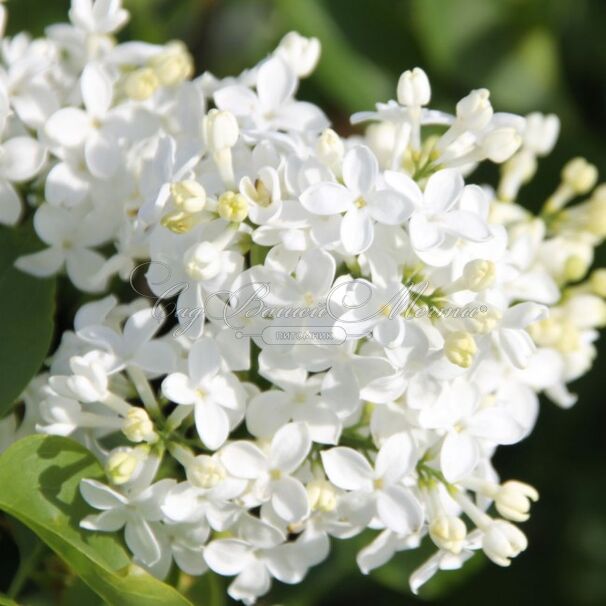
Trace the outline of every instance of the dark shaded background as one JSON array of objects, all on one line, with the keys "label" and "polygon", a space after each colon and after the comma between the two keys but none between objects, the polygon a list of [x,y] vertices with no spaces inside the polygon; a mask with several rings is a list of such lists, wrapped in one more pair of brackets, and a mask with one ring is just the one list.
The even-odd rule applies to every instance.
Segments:
[{"label": "dark shaded background", "polygon": [[[552,156],[541,161],[539,176],[522,194],[523,203],[536,209],[557,184],[561,164],[572,155],[585,155],[606,173],[606,145],[603,139],[606,120],[606,2],[597,0],[318,0],[124,0],[133,17],[122,37],[161,43],[176,38],[185,40],[194,54],[198,71],[208,69],[220,76],[238,72],[264,56],[291,29],[322,38],[323,56],[316,74],[302,84],[300,96],[321,103],[341,131],[348,132],[348,113],[394,97],[399,73],[418,64],[428,72],[432,83],[434,107],[448,109],[472,88],[489,87],[496,109],[525,113],[535,110],[558,113],[563,121],[562,136]],[[486,564],[478,555],[462,573],[442,573],[420,598],[428,604],[468,605],[537,604],[586,606],[606,604],[606,409],[604,395],[604,345],[594,370],[575,387],[581,402],[571,411],[562,411],[545,401],[535,433],[523,443],[497,452],[496,465],[504,478],[519,478],[536,486],[542,495],[530,521],[523,526],[531,545],[507,570]],[[336,547],[335,556],[312,573],[302,585],[294,588],[279,587],[261,603],[292,606],[383,605],[421,603],[407,593],[407,577],[413,567],[411,554],[402,554],[371,578],[362,577],[354,567],[355,548],[344,542]],[[46,24],[65,20],[67,0],[9,0],[9,33],[26,29],[40,36]],[[217,579],[205,582],[196,590],[199,605],[224,605]],[[90,594],[76,593],[74,604],[97,604]],[[14,550],[3,550],[4,558],[15,559]],[[32,596],[27,605],[47,603]],[[604,249],[599,258],[604,266]]]}]

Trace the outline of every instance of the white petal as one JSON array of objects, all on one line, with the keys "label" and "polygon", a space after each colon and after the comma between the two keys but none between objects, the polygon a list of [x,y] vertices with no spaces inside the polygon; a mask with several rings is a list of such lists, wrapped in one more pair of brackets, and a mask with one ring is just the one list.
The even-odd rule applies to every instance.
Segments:
[{"label": "white petal", "polygon": [[195,390],[191,388],[189,377],[182,373],[174,373],[167,376],[163,381],[161,386],[162,392],[167,399],[178,404],[187,405],[193,404],[196,400],[196,395]]},{"label": "white petal", "polygon": [[304,460],[309,452],[311,447],[311,441],[307,427],[304,423],[291,423],[284,426],[277,432],[272,440],[269,459],[271,463],[272,468],[276,468],[285,473],[290,473],[296,470]]},{"label": "white petal", "polygon": [[342,427],[341,421],[335,412],[327,408],[306,406],[296,408],[294,420],[303,422],[307,425],[311,440],[317,443],[328,444],[337,444],[338,442]]},{"label": "white petal", "polygon": [[50,117],[45,126],[45,131],[48,137],[53,141],[61,145],[68,147],[76,147],[82,144],[90,133],[92,126],[89,116],[83,111],[76,108],[68,107],[58,111]]},{"label": "white petal", "polygon": [[351,208],[353,200],[353,195],[348,189],[337,183],[329,182],[321,182],[310,187],[300,195],[300,201],[303,207],[311,213],[319,215],[331,215],[343,212]]},{"label": "white petal", "polygon": [[448,232],[456,236],[475,242],[483,242],[491,238],[491,233],[486,223],[480,217],[473,213],[465,211],[452,211],[443,215],[441,223]]},{"label": "white petal", "polygon": [[424,193],[424,201],[426,206],[430,209],[436,212],[447,211],[453,206],[463,191],[464,183],[463,178],[458,170],[454,169],[444,169],[433,174],[428,181]]},{"label": "white petal", "polygon": [[359,453],[351,448],[343,447],[338,447],[325,451],[321,452],[324,469],[329,480],[338,487],[347,490],[355,490],[370,491],[372,488],[372,483],[374,475],[373,471],[368,461]]},{"label": "white petal", "polygon": [[367,196],[368,210],[373,219],[381,223],[388,225],[399,225],[409,218],[414,208],[411,203],[398,193],[388,190],[384,190],[371,193]]},{"label": "white petal", "polygon": [[229,596],[236,600],[241,601],[246,604],[254,604],[259,597],[267,593],[271,586],[271,578],[265,565],[261,562],[257,560],[252,560],[230,585],[228,589]]},{"label": "white petal", "polygon": [[248,429],[254,436],[266,438],[272,437],[277,430],[288,422],[291,418],[292,409],[282,391],[271,390],[262,393],[252,399],[247,407],[246,416],[246,424]]},{"label": "white petal", "polygon": [[113,94],[113,87],[111,79],[103,67],[96,63],[88,63],[84,69],[81,78],[81,89],[83,101],[88,113],[97,118],[104,117],[111,105]]},{"label": "white petal", "polygon": [[440,454],[440,467],[446,479],[450,482],[455,481],[470,474],[478,462],[479,452],[476,441],[466,432],[459,433],[454,431],[447,434],[442,446]]},{"label": "white petal", "polygon": [[15,266],[22,271],[38,277],[48,277],[58,272],[61,268],[65,259],[64,255],[62,250],[57,248],[48,248],[39,252],[19,257],[15,262]]},{"label": "white petal", "polygon": [[214,100],[217,107],[221,110],[228,111],[236,115],[247,115],[255,112],[258,105],[258,99],[254,92],[245,86],[236,85],[232,85],[220,89],[214,93]]},{"label": "white petal", "polygon": [[48,174],[45,184],[45,198],[51,205],[72,207],[77,205],[85,199],[89,189],[89,183],[82,178],[69,164],[62,162],[55,165]]},{"label": "white petal", "polygon": [[409,473],[412,469],[416,461],[415,450],[412,440],[409,434],[405,433],[398,433],[388,438],[383,444],[377,456],[375,467],[375,472],[378,477],[383,479],[385,484],[393,484]]},{"label": "white petal", "polygon": [[208,402],[196,403],[194,412],[196,427],[201,440],[208,449],[215,450],[223,444],[229,435],[229,419],[224,409],[220,406],[216,404]]},{"label": "white petal", "polygon": [[90,479],[85,479],[80,482],[80,491],[84,499],[94,508],[102,510],[107,510],[115,508],[121,508],[127,503],[127,499],[122,495],[103,483]]},{"label": "white petal", "polygon": [[188,358],[188,367],[190,376],[193,384],[199,385],[204,380],[212,377],[219,372],[221,365],[221,358],[217,347],[213,340],[205,337],[195,342],[190,351]]},{"label": "white petal", "polygon": [[507,356],[512,364],[518,368],[523,369],[527,367],[533,354],[536,350],[536,346],[533,340],[527,332],[523,329],[505,328],[501,328],[498,334],[499,338],[499,342],[503,351]]},{"label": "white petal", "polygon": [[306,490],[301,482],[291,477],[286,477],[272,482],[272,494],[271,503],[277,515],[285,521],[289,523],[294,523],[300,521],[308,515],[309,511],[309,503]]},{"label": "white petal", "polygon": [[159,329],[164,319],[164,314],[160,311],[162,308],[153,309],[151,308],[145,308],[135,313],[128,318],[123,331],[124,339],[131,351],[136,351],[152,338]]},{"label": "white petal", "polygon": [[410,491],[400,486],[394,485],[386,488],[378,492],[377,497],[377,512],[379,517],[386,527],[399,534],[406,535],[417,531],[421,527],[423,520],[423,512],[417,500]]},{"label": "white petal", "polygon": [[267,457],[259,448],[250,442],[246,441],[238,441],[227,445],[221,450],[220,457],[222,462],[230,473],[237,477],[247,479],[256,479],[268,470]]},{"label": "white petal", "polygon": [[149,566],[154,564],[161,558],[161,551],[159,542],[149,524],[143,519],[137,519],[139,520],[126,522],[125,531],[125,540],[127,545],[131,551],[140,561]]},{"label": "white petal", "polygon": [[113,138],[101,132],[97,131],[91,134],[88,138],[85,145],[85,157],[88,168],[92,175],[100,179],[109,179],[115,174],[121,161],[121,153],[117,143]]},{"label": "white petal", "polygon": [[384,176],[385,182],[393,189],[404,196],[413,207],[420,208],[423,202],[423,195],[417,183],[411,178],[403,173],[395,171],[385,171]]},{"label": "white petal", "polygon": [[78,289],[88,292],[97,292],[103,290],[105,281],[99,281],[96,277],[99,273],[105,262],[105,258],[100,254],[95,251],[86,248],[70,249],[66,254],[66,271],[70,279]]},{"label": "white petal", "polygon": [[80,527],[84,528],[88,530],[103,532],[115,532],[124,526],[126,519],[125,513],[123,510],[111,509],[100,514],[87,516],[81,520]]},{"label": "white petal", "polygon": [[351,254],[359,254],[365,251],[372,244],[374,235],[374,228],[373,223],[368,213],[365,209],[360,209],[354,208],[346,213],[342,220],[340,230],[342,243],[346,251]]},{"label": "white petal", "polygon": [[474,436],[482,438],[498,444],[514,444],[524,437],[524,429],[513,417],[507,410],[497,407],[492,407],[481,410],[472,417],[468,422],[468,429]]},{"label": "white petal", "polygon": [[22,202],[15,189],[6,180],[0,180],[0,223],[7,225],[15,225],[19,220],[21,216],[23,208]]},{"label": "white petal", "polygon": [[416,213],[412,215],[409,224],[409,232],[411,243],[414,249],[418,251],[426,251],[439,245],[442,241],[443,237],[437,225],[429,220],[421,213]]},{"label": "white petal", "polygon": [[304,292],[320,297],[327,294],[332,285],[336,269],[336,263],[333,256],[327,252],[320,249],[313,249],[305,253],[301,258],[296,268],[296,275],[297,281]]},{"label": "white petal", "polygon": [[372,151],[366,146],[362,145],[357,145],[347,152],[343,161],[343,178],[344,182],[348,188],[357,195],[364,195],[372,190],[376,181],[378,172],[378,163],[376,158]]},{"label": "white petal", "polygon": [[264,110],[269,111],[279,109],[281,105],[291,97],[295,90],[297,82],[295,74],[281,58],[273,57],[264,62],[259,69],[257,76],[257,93]]},{"label": "white petal", "polygon": [[46,158],[46,152],[39,142],[29,137],[15,137],[2,144],[2,154],[0,160],[0,173],[5,178],[14,182],[19,182],[26,181],[33,178],[43,166]]},{"label": "white petal", "polygon": [[205,559],[209,567],[216,573],[226,576],[232,576],[240,573],[250,561],[250,548],[248,544],[242,541],[234,539],[221,539],[210,542],[206,547],[204,553]]}]

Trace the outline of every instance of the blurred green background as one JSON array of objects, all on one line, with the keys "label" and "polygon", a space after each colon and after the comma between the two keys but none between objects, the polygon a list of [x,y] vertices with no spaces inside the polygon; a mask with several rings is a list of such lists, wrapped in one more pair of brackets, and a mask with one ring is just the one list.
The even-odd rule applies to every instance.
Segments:
[{"label": "blurred green background", "polygon": [[[255,0],[124,0],[133,17],[121,37],[161,43],[176,38],[185,40],[194,54],[198,71],[209,69],[217,75],[235,74],[262,58],[291,29],[321,38],[324,51],[317,72],[302,84],[300,96],[322,104],[340,132],[349,132],[348,114],[394,97],[398,75],[417,64],[427,71],[432,82],[434,107],[451,110],[455,102],[472,88],[489,87],[496,109],[525,113],[536,110],[559,113],[563,123],[561,139],[551,157],[541,160],[540,176],[522,194],[523,203],[536,209],[557,184],[561,164],[572,155],[586,155],[606,175],[606,42],[606,2],[598,0]],[[416,599],[407,592],[407,578],[418,557],[404,553],[369,578],[361,576],[354,566],[355,550],[349,543],[337,544],[333,558],[312,572],[303,585],[293,588],[279,586],[260,603],[293,606],[432,604],[466,605],[537,604],[586,606],[606,604],[606,414],[603,374],[606,352],[602,344],[600,357],[591,374],[575,386],[581,401],[572,411],[562,411],[545,401],[535,433],[522,444],[500,450],[494,460],[504,479],[518,478],[537,486],[542,496],[525,528],[531,547],[506,570],[487,564],[478,555],[463,573],[443,573]],[[39,36],[47,24],[66,19],[68,0],[9,0],[9,34],[25,29]],[[226,605],[216,579],[202,583],[196,590],[201,605]],[[73,604],[94,604],[92,596],[74,591]],[[14,561],[14,549],[2,553]],[[5,566],[2,578],[17,564]],[[606,265],[603,249],[599,264]]]}]

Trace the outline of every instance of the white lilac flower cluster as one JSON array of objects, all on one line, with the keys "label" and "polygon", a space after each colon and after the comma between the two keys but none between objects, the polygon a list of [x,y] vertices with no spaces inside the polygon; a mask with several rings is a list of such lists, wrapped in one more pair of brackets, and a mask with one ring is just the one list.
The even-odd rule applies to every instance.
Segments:
[{"label": "white lilac flower cluster", "polygon": [[[44,372],[23,395],[28,414],[19,428],[16,415],[2,422],[3,443],[33,430],[78,439],[104,463],[108,481],[83,480],[81,494],[97,513],[82,520],[83,529],[123,533],[136,562],[163,579],[173,564],[189,575],[213,572],[234,577],[229,595],[250,604],[269,590],[272,579],[295,584],[329,555],[331,539],[346,540],[370,528],[375,538],[356,556],[361,572],[368,573],[402,550],[415,549],[426,535],[438,551],[410,578],[413,592],[440,568],[458,568],[478,549],[503,567],[528,546],[517,524],[526,520],[537,490],[519,481],[500,481],[490,462],[497,446],[515,444],[534,428],[540,391],[565,408],[576,401],[565,385],[587,372],[595,355],[596,328],[605,324],[606,271],[598,269],[588,277],[594,250],[606,234],[606,187],[596,187],[596,168],[578,157],[564,167],[559,185],[537,217],[514,201],[556,141],[560,124],[555,116],[494,113],[487,89],[474,90],[457,103],[454,115],[430,109],[431,85],[422,69],[403,72],[397,85],[397,98],[351,119],[364,133],[341,138],[318,107],[295,99],[298,81],[311,73],[320,57],[319,41],[288,33],[272,54],[239,76],[219,80],[207,72],[193,79],[193,61],[183,44],[116,43],[113,34],[129,19],[119,0],[73,0],[68,24],[52,25],[41,40],[22,34],[1,41],[0,102],[0,220],[10,225],[29,214],[44,249],[18,259],[18,268],[40,277],[64,271],[78,290],[107,296],[81,307]],[[464,181],[483,160],[501,165],[497,189]],[[142,296],[124,305],[106,290],[118,280],[131,281]],[[297,339],[276,338],[295,329]]]}]

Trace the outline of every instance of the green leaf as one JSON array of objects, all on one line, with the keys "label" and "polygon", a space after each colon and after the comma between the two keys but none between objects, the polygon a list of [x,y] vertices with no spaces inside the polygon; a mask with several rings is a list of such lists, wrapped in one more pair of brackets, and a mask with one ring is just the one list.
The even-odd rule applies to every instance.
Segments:
[{"label": "green leaf", "polygon": [[276,0],[275,4],[280,17],[287,27],[298,31],[302,34],[319,38],[322,44],[322,55],[313,78],[329,95],[349,111],[373,109],[377,101],[387,101],[395,96],[396,82],[382,68],[355,50],[319,0]]},{"label": "green leaf", "polygon": [[0,595],[0,606],[19,606],[16,602],[6,596]]},{"label": "green leaf", "polygon": [[27,526],[68,564],[85,583],[111,606],[191,606],[190,602],[173,588],[157,580],[130,562],[129,556],[116,534],[93,533],[79,529],[79,521],[92,511],[79,494],[79,483],[82,478],[104,479],[102,468],[91,453],[79,444],[67,438],[35,435],[26,437],[11,446],[0,457],[0,486],[11,488],[0,492],[0,508]]},{"label": "green leaf", "polygon": [[30,276],[13,267],[16,257],[32,250],[32,236],[24,228],[16,229],[0,228],[0,308],[0,366],[2,377],[0,384],[0,417],[4,415],[23,391],[31,379],[39,370],[48,352],[53,332],[55,279],[41,279]]}]

